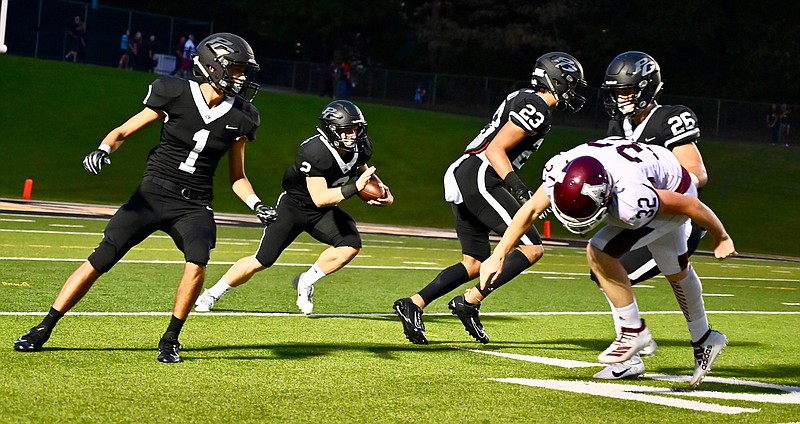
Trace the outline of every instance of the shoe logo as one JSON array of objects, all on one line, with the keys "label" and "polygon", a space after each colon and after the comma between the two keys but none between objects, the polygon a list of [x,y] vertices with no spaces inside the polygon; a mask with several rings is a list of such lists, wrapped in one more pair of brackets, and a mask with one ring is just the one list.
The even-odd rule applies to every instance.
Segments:
[{"label": "shoe logo", "polygon": [[619,372],[615,371],[612,371],[612,375],[617,378],[621,377],[622,376],[630,370],[630,368],[627,368]]},{"label": "shoe logo", "polygon": [[213,209],[209,206],[207,204],[206,208],[208,211],[212,211],[213,213]]},{"label": "shoe logo", "polygon": [[227,125],[226,124],[225,129],[228,130],[234,131],[239,129],[238,127],[229,125]]}]

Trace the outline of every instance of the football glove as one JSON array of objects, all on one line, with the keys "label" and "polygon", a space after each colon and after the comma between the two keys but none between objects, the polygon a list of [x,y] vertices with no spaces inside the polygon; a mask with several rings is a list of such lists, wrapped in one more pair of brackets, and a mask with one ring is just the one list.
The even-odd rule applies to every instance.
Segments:
[{"label": "football glove", "polygon": [[516,173],[512,171],[507,174],[504,180],[505,185],[507,186],[510,192],[517,200],[521,204],[523,204],[529,200],[530,200],[533,195],[533,193],[521,180],[516,174]]},{"label": "football glove", "polygon": [[510,188],[511,192],[520,204],[523,204],[532,198],[534,192],[526,188],[522,189],[514,188]]},{"label": "football glove", "polygon": [[108,153],[100,149],[98,149],[93,151],[85,157],[83,161],[83,165],[87,172],[96,175],[100,173],[101,169],[104,164],[112,164]]},{"label": "football glove", "polygon": [[277,210],[273,207],[265,205],[261,202],[257,202],[254,209],[259,220],[266,226],[268,226],[273,223],[277,220],[278,214]]}]

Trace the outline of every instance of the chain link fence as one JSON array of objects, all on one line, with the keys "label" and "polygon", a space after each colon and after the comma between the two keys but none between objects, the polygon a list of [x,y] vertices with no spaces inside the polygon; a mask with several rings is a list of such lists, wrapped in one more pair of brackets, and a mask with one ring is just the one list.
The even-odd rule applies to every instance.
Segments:
[{"label": "chain link fence", "polygon": [[[213,23],[133,11],[66,0],[9,0],[6,43],[11,54],[62,61],[68,50],[67,31],[75,16],[80,16],[87,24],[85,49],[78,57],[81,62],[106,66],[117,66],[121,55],[120,36],[129,28],[132,36],[139,30],[145,38],[155,34],[155,50],[160,61],[155,72],[167,73],[174,68],[173,52],[178,38],[192,33],[198,41],[213,32]],[[530,86],[530,81],[462,75],[422,73],[368,67],[352,63],[352,82],[346,96],[375,102],[485,117],[489,117],[509,92]],[[708,98],[671,95],[668,91],[660,99],[661,104],[684,104],[697,113],[702,136],[743,140],[769,144],[771,132],[765,122],[771,104]],[[315,95],[324,95],[327,64],[257,57],[263,69],[258,75],[260,84],[276,88]],[[578,114],[560,113],[554,115],[554,124],[605,129],[608,121],[599,88],[589,88],[583,93],[587,98],[587,105]],[[785,142],[796,145],[798,138],[796,130]],[[333,89],[337,94],[338,76],[334,74]],[[789,109],[796,109],[799,105],[789,105]],[[415,102],[415,95],[424,92]]]}]

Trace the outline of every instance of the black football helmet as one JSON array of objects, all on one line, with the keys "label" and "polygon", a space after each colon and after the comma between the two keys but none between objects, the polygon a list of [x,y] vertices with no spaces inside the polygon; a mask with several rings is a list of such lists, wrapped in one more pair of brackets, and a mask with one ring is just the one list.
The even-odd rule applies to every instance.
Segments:
[{"label": "black football helmet", "polygon": [[553,190],[551,205],[554,214],[571,233],[582,235],[590,231],[600,223],[607,213],[607,208],[610,201],[613,188],[613,180],[604,167],[597,159],[589,156],[583,156],[570,161],[557,178]]},{"label": "black football helmet", "polygon": [[582,66],[576,58],[566,53],[560,52],[549,52],[538,58],[533,69],[531,83],[534,89],[550,91],[557,100],[556,108],[560,110],[568,110],[573,113],[578,112],[586,102],[586,98],[576,93],[576,89],[587,87]]},{"label": "black football helmet", "polygon": [[[333,147],[349,152],[355,152],[359,151],[359,146],[367,142],[367,122],[359,108],[352,102],[345,100],[337,100],[328,104],[321,113],[320,118],[321,125],[317,129],[328,141]],[[342,138],[342,133],[346,130],[352,129],[356,129],[356,135],[354,139]]]},{"label": "black football helmet", "polygon": [[[627,116],[634,116],[646,108],[653,102],[657,101],[663,87],[658,63],[648,54],[637,51],[629,51],[616,56],[608,66],[605,75],[604,81],[601,87],[605,95],[604,105],[610,116],[615,119],[622,119]],[[632,98],[628,99],[614,92],[619,89],[633,89]],[[620,98],[626,99],[620,103]]]},{"label": "black football helmet", "polygon": [[[252,102],[259,89],[259,85],[254,80],[254,74],[261,68],[255,59],[253,51],[250,46],[242,37],[229,33],[217,33],[209,36],[198,43],[196,55],[193,59],[194,65],[193,69],[195,76],[202,78],[216,89],[229,96],[238,96],[248,102]],[[239,66],[244,68],[244,78],[232,78],[229,68],[233,66]]]}]

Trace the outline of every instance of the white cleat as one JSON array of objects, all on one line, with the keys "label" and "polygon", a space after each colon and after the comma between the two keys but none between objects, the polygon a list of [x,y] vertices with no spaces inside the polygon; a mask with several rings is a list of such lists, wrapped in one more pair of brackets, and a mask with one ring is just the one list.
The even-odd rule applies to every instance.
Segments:
[{"label": "white cleat", "polygon": [[209,294],[209,289],[206,289],[198,298],[195,303],[195,311],[200,312],[209,312],[215,305],[215,303],[220,299]]},{"label": "white cleat", "polygon": [[296,304],[304,315],[311,315],[313,311],[313,302],[314,286],[300,282],[300,274],[293,281],[293,285],[298,294]]},{"label": "white cleat", "polygon": [[607,366],[601,371],[592,376],[597,379],[612,380],[636,378],[640,377],[644,374],[645,366],[639,355],[635,355],[630,359],[620,363],[611,364]]},{"label": "white cleat", "polygon": [[695,363],[695,370],[689,384],[692,389],[696,388],[710,371],[718,355],[722,353],[727,345],[727,337],[720,332],[711,329],[696,343],[691,343],[694,349]]},{"label": "white cleat", "polygon": [[650,331],[646,326],[642,318],[640,328],[634,328],[622,327],[620,336],[604,351],[598,356],[599,362],[607,364],[612,364],[624,362],[640,352],[643,348],[651,343],[653,339]]},{"label": "white cleat", "polygon": [[645,347],[640,350],[639,355],[643,357],[652,357],[656,355],[658,348],[658,347],[654,339],[651,339],[651,342],[645,346]]}]

